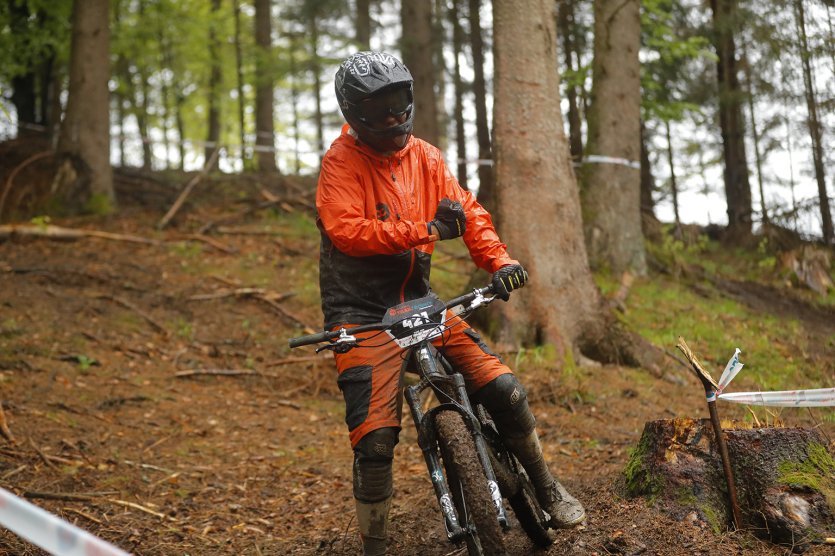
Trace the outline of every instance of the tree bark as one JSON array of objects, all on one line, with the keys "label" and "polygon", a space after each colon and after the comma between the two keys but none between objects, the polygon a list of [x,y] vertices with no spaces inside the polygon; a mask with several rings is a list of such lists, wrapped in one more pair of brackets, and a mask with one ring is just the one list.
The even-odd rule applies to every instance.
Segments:
[{"label": "tree bark", "polygon": [[473,86],[479,162],[477,172],[479,183],[477,198],[480,204],[492,212],[494,208],[495,188],[494,167],[492,163],[492,150],[487,111],[486,90],[486,82],[484,72],[484,54],[485,48],[481,29],[480,8],[481,0],[469,0],[470,42],[474,67]]},{"label": "tree bark", "polygon": [[401,0],[401,19],[403,31],[401,41],[401,49],[404,62],[414,77],[414,135],[434,145],[438,145],[440,139],[435,88],[436,74],[433,62],[434,43],[432,29],[432,2],[424,0]]},{"label": "tree bark", "polygon": [[[592,99],[587,117],[588,127],[587,153],[637,162],[640,158],[640,65],[638,55],[640,47],[640,0],[627,0],[620,2],[597,0],[594,4],[595,20]],[[586,227],[586,240],[592,267],[607,268],[618,275],[627,270],[636,275],[643,275],[647,272],[640,212],[640,169],[623,164],[605,163],[584,163],[582,167],[582,189],[583,211]]]},{"label": "tree bark", "polygon": [[736,4],[738,0],[709,0],[712,10],[714,39],[717,56],[717,74],[720,124],[722,137],[724,164],[724,181],[727,204],[728,224],[728,240],[733,241],[743,241],[751,235],[752,227],[752,202],[748,170],[745,152],[742,110],[742,98],[737,73],[734,32],[738,18]]},{"label": "tree bark", "polygon": [[[207,143],[204,150],[204,161],[215,160],[214,166],[208,170],[213,171],[218,168],[217,157],[213,157],[215,151],[220,148],[220,110],[219,106],[222,71],[220,64],[220,41],[213,21],[209,29],[209,39],[210,69],[208,98]],[[212,14],[213,20],[221,6],[221,0],[212,0]]]},{"label": "tree bark", "polygon": [[87,211],[108,212],[113,209],[116,201],[112,179],[112,169],[110,163],[109,96],[108,81],[110,76],[109,53],[109,0],[88,0],[74,3],[72,17],[72,38],[70,60],[70,80],[66,114],[62,127],[57,150],[62,160],[53,185],[53,190],[62,201],[65,209],[71,212]]},{"label": "tree bark", "polygon": [[256,69],[256,111],[255,115],[256,125],[256,154],[258,170],[262,172],[277,172],[276,160],[274,146],[274,118],[272,46],[271,0],[255,0],[255,17],[254,21],[255,29],[256,55],[255,59]]},{"label": "tree bark", "polygon": [[673,152],[671,127],[669,121],[665,119],[664,123],[666,144],[667,144],[667,158],[670,171],[670,187],[674,212],[674,219],[677,230],[681,233],[681,222],[679,210],[678,187],[677,178],[675,168],[675,158]]},{"label": "tree bark", "polygon": [[[833,494],[811,488],[802,481],[818,479],[818,484],[832,489],[833,462],[825,447],[826,443],[815,429],[767,427],[730,429],[724,431],[736,485],[743,525],[774,542],[801,545],[810,538],[810,533],[828,533],[834,524],[832,511],[825,497]],[[678,518],[704,522],[715,529],[723,530],[729,527],[731,520],[725,480],[712,426],[709,420],[676,419],[646,422],[642,436],[625,470],[626,490],[630,496],[652,496],[663,510]]]},{"label": "tree bark", "polygon": [[240,5],[240,0],[233,0],[234,29],[234,43],[235,51],[238,104],[239,150],[242,171],[245,171],[248,165],[248,159],[246,147],[245,102],[243,68],[243,57],[241,40]]},{"label": "tree bark", "polygon": [[817,111],[817,104],[810,60],[811,55],[808,44],[807,38],[804,9],[802,0],[795,0],[794,5],[800,41],[800,55],[803,69],[804,87],[808,113],[808,125],[812,143],[812,151],[815,176],[818,188],[823,237],[826,244],[832,244],[835,240],[835,235],[827,191],[823,157],[822,136],[822,130]]}]

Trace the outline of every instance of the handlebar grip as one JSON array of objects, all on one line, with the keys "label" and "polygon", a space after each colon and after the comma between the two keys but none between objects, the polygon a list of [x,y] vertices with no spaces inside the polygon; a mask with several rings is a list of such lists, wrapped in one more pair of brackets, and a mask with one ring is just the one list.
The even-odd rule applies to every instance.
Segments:
[{"label": "handlebar grip", "polygon": [[289,341],[289,347],[294,348],[323,342],[332,338],[334,333],[330,331],[323,331],[315,334],[292,338]]}]

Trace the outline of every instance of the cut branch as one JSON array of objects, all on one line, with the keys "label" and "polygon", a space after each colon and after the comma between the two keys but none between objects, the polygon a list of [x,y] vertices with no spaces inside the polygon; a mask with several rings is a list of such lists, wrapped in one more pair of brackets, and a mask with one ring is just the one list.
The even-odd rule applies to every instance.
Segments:
[{"label": "cut branch", "polygon": [[214,149],[209,159],[202,170],[189,181],[167,213],[163,217],[157,225],[157,229],[161,230],[166,227],[182,206],[188,196],[201,179],[206,176],[213,167],[218,157],[220,149]]}]

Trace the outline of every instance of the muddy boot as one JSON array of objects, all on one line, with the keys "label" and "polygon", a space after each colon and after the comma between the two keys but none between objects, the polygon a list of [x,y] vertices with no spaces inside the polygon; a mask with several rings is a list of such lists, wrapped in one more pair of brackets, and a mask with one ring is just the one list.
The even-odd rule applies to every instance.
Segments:
[{"label": "muddy boot", "polygon": [[520,438],[504,438],[504,442],[517,458],[527,473],[535,489],[537,498],[541,506],[551,517],[549,525],[554,528],[569,528],[582,522],[586,516],[585,511],[581,503],[569,493],[553,476],[548,468],[543,456],[537,433],[534,429],[528,436]]},{"label": "muddy boot", "polygon": [[366,503],[355,499],[358,524],[363,546],[363,556],[385,556],[386,550],[388,515],[391,504],[391,496],[385,500],[373,503]]}]

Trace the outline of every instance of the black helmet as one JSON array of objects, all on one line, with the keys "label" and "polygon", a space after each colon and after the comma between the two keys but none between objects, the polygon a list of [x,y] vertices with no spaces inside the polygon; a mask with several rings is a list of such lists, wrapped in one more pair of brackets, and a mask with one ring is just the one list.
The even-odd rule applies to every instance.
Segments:
[{"label": "black helmet", "polygon": [[[414,117],[413,90],[413,79],[411,73],[401,61],[391,54],[375,51],[363,51],[352,55],[341,64],[335,76],[335,92],[342,114],[361,139],[379,150],[397,150],[391,140],[398,136],[412,133]],[[371,124],[373,118],[390,114],[399,115],[407,114],[406,120],[401,124],[383,129],[375,129]],[[380,103],[368,102],[369,99],[380,99]]]}]

